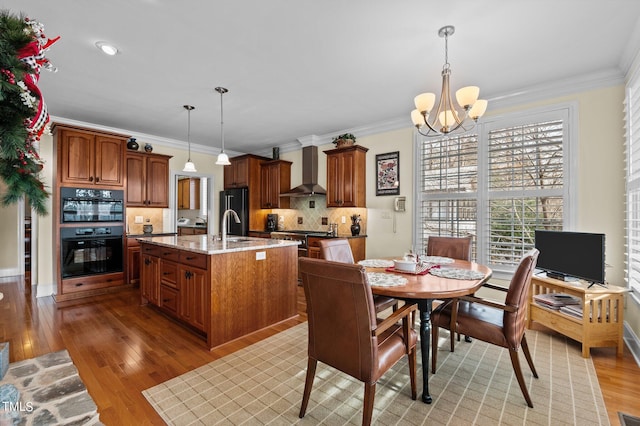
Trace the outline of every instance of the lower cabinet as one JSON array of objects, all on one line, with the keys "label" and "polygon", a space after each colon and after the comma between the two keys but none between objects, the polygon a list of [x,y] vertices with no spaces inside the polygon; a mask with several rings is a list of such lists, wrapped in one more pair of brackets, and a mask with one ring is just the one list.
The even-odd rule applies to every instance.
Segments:
[{"label": "lower cabinet", "polygon": [[179,318],[202,331],[205,331],[206,293],[207,271],[201,269],[180,265],[178,274],[179,278],[179,299],[180,301],[178,314]]},{"label": "lower cabinet", "polygon": [[141,244],[141,269],[140,284],[142,304],[150,303],[159,307],[166,313],[184,322],[201,331],[206,332],[206,313],[208,308],[207,301],[209,277],[207,267],[207,255],[150,245]]},{"label": "lower cabinet", "polygon": [[140,282],[140,288],[143,304],[150,303],[158,305],[159,298],[160,276],[160,261],[159,257],[145,253],[141,255]]},{"label": "lower cabinet", "polygon": [[126,273],[126,283],[131,284],[138,284],[140,280],[140,244],[136,238],[127,238],[126,263],[125,269]]}]

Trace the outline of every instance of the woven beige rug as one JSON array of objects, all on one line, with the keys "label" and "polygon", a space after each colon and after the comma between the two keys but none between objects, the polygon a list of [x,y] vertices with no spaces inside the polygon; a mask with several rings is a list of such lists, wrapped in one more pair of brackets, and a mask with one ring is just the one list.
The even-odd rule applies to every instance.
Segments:
[{"label": "woven beige rug", "polygon": [[[533,410],[527,407],[514,375],[507,350],[478,341],[457,343],[455,353],[449,353],[448,333],[442,330],[437,374],[430,376],[430,392],[435,401],[429,405],[410,399],[408,369],[405,361],[401,361],[378,382],[373,417],[375,424],[386,425],[446,424],[451,425],[520,425],[541,424],[610,425],[592,361],[582,358],[578,345],[567,345],[564,339],[539,332],[527,331],[528,341],[540,379],[533,378],[523,356],[521,361],[534,406]],[[363,388],[361,383],[319,362],[307,412],[304,419],[298,418],[306,370],[307,323],[304,323],[143,392],[146,398],[165,421],[171,425],[258,424],[281,425],[326,425],[361,424]]]}]

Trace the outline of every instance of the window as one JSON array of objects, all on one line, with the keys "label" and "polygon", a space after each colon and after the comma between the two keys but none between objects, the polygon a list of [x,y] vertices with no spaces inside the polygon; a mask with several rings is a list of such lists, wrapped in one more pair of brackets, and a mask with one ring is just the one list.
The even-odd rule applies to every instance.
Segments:
[{"label": "window", "polygon": [[640,299],[640,74],[636,74],[628,83],[626,90],[626,150],[627,164],[626,183],[627,213],[626,217],[627,249],[627,281],[636,299]]},{"label": "window", "polygon": [[418,183],[417,226],[414,246],[421,252],[425,251],[429,235],[460,236],[473,236],[473,258],[492,267],[496,271],[511,272],[524,253],[534,247],[534,229],[560,229],[568,227],[569,151],[568,125],[571,107],[564,107],[501,118],[476,126],[475,133],[454,137],[422,138],[417,145],[420,175]]}]

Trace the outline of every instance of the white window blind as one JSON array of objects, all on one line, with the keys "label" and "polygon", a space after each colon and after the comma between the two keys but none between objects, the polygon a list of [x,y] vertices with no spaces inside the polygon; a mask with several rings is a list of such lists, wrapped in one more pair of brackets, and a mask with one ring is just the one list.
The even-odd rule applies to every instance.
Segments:
[{"label": "white window blind", "polygon": [[475,260],[489,265],[495,270],[511,272],[524,253],[534,247],[534,229],[562,230],[566,223],[566,197],[569,162],[566,157],[568,141],[567,133],[568,107],[554,110],[502,118],[476,127],[476,134],[435,139],[421,138],[418,144],[420,179],[416,186],[419,190],[419,197],[415,243],[418,252],[426,250],[430,235],[459,236],[472,236],[474,241],[473,251]]},{"label": "white window blind", "polygon": [[626,140],[627,172],[626,176],[627,216],[627,281],[636,298],[640,298],[640,78],[638,74],[627,83],[626,94]]}]

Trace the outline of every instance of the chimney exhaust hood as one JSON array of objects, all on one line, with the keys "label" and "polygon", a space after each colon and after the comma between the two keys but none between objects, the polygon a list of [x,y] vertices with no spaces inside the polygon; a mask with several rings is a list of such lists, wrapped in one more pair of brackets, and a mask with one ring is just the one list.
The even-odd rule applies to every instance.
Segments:
[{"label": "chimney exhaust hood", "polygon": [[318,179],[318,151],[317,146],[307,146],[302,149],[302,184],[289,190],[288,192],[279,195],[285,197],[297,197],[317,195],[326,195],[326,190],[317,183]]}]

